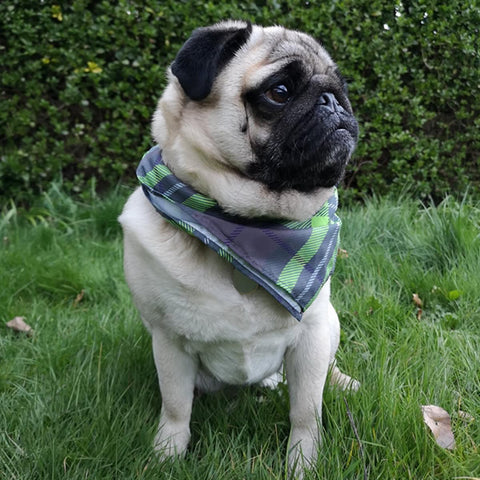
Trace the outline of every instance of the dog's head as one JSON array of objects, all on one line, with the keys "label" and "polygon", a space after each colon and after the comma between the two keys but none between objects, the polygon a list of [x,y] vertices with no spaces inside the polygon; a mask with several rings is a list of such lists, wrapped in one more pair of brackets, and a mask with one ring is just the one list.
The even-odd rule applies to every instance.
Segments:
[{"label": "dog's head", "polygon": [[[248,216],[255,214],[296,218],[311,214],[341,179],[356,144],[358,127],[347,96],[346,85],[335,64],[323,47],[308,35],[278,27],[265,28],[242,22],[223,22],[216,25],[195,30],[179,52],[169,71],[169,84],[159,103],[153,125],[153,135],[163,149],[165,161],[180,178],[204,193],[213,197],[228,210]],[[226,193],[227,186],[232,193]]]}]

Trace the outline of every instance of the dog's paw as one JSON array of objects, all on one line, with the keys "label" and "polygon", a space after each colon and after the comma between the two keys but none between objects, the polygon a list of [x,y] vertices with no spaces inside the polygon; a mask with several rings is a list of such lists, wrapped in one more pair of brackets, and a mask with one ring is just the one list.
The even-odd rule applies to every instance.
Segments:
[{"label": "dog's paw", "polygon": [[318,455],[318,449],[321,444],[321,440],[318,431],[318,438],[314,432],[308,429],[297,429],[293,428],[291,432],[289,440],[289,445],[291,445],[288,455],[288,478],[292,480],[303,480],[305,472],[311,469]]},{"label": "dog's paw", "polygon": [[283,376],[281,372],[275,372],[275,373],[264,379],[260,382],[260,386],[269,388],[273,390],[274,389],[283,381]]},{"label": "dog's paw", "polygon": [[330,385],[337,387],[343,390],[350,391],[358,391],[361,385],[360,382],[341,372],[338,367],[334,364],[331,369],[330,381]]},{"label": "dog's paw", "polygon": [[190,433],[189,429],[178,429],[173,425],[161,424],[158,429],[157,433],[155,437],[153,446],[159,458],[163,460],[174,457],[183,457],[187,449],[190,438]]}]

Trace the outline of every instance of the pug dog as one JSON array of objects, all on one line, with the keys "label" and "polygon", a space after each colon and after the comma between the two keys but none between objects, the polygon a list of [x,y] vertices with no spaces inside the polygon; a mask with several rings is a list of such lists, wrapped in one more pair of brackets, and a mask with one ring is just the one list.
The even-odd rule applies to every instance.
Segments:
[{"label": "pug dog", "polygon": [[[154,445],[161,457],[183,456],[190,439],[189,425],[195,389],[213,391],[225,385],[276,384],[284,372],[289,391],[291,427],[288,458],[290,469],[315,463],[321,440],[320,424],[323,391],[329,369],[332,381],[355,390],[359,383],[340,372],[335,365],[335,354],[339,341],[339,321],[331,302],[329,272],[307,305],[287,296],[288,284],[277,285],[258,270],[269,271],[283,261],[285,269],[310,247],[316,234],[310,232],[296,247],[289,246],[290,238],[307,224],[313,229],[335,224],[332,220],[318,220],[315,212],[335,210],[330,201],[357,143],[358,127],[348,98],[346,84],[333,60],[318,42],[306,34],[276,26],[266,28],[241,21],[228,21],[193,31],[168,70],[168,84],[153,116],[152,133],[157,145],[147,156],[152,162],[138,174],[143,183],[128,200],[119,219],[124,231],[124,270],[133,299],[152,338],[153,352],[162,399],[160,419]],[[299,278],[309,271],[305,289],[314,283],[327,260],[318,259],[315,269],[308,263],[317,253],[316,246],[296,274]],[[251,252],[250,264],[232,245],[245,229],[255,232],[244,242]],[[222,235],[224,222],[230,230],[220,247],[214,242]],[[283,260],[274,252],[284,246],[288,258]],[[213,208],[204,223],[195,218]],[[289,230],[277,238],[277,228]],[[163,185],[161,193],[155,190],[156,185]]]}]

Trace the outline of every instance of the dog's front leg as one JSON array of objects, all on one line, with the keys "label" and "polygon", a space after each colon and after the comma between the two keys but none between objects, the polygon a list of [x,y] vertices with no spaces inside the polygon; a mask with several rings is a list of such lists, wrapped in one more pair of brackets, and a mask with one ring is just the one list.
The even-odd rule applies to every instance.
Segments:
[{"label": "dog's front leg", "polygon": [[157,328],[152,331],[153,354],[158,376],[162,400],[161,415],[157,433],[155,439],[154,447],[162,458],[170,457],[176,455],[184,455],[190,439],[190,421],[192,406],[195,381],[197,370],[197,361],[185,352],[182,348],[179,341],[168,336],[161,330]]},{"label": "dog's front leg", "polygon": [[287,380],[289,388],[290,406],[290,418],[291,428],[289,444],[290,449],[288,459],[290,473],[295,471],[297,478],[302,477],[303,467],[307,467],[316,460],[319,445],[321,441],[321,434],[320,429],[323,391],[329,366],[330,350],[330,336],[327,327],[318,325],[311,327],[304,325],[303,331],[295,346],[289,349],[285,359]]}]

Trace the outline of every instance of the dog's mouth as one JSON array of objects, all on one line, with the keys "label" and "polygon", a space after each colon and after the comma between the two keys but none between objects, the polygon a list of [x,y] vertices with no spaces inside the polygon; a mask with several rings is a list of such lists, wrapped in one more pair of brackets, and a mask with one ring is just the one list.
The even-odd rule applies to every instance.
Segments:
[{"label": "dog's mouth", "polygon": [[246,174],[249,178],[264,184],[271,190],[280,192],[286,190],[291,189],[306,193],[311,192],[319,188],[329,188],[338,184],[343,177],[346,166],[355,148],[358,135],[358,124],[352,115],[327,129],[304,129],[304,134],[298,138],[292,138],[283,142],[273,141],[264,146],[258,146],[254,149],[258,160],[249,165]]}]

